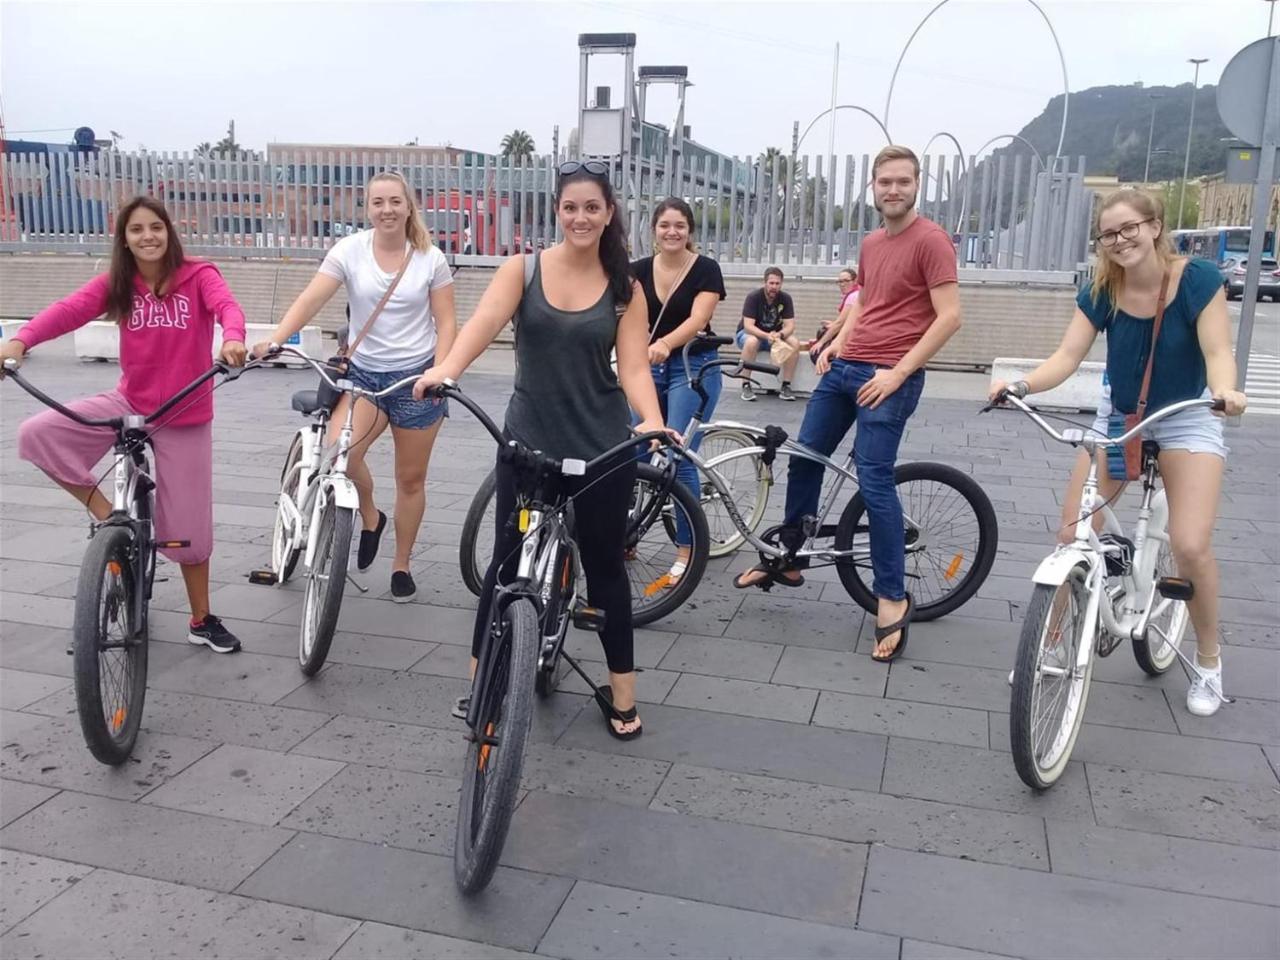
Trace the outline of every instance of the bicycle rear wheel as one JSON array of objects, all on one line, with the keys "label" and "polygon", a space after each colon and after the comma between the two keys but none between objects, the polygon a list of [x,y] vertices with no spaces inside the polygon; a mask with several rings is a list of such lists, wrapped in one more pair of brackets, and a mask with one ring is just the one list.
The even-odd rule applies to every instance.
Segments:
[{"label": "bicycle rear wheel", "polygon": [[[763,520],[773,479],[771,469],[757,455],[735,458],[719,465],[716,470],[728,487],[736,509],[750,531],[754,532]],[[703,476],[699,500],[706,516],[709,534],[709,557],[714,558],[727,555],[737,550],[745,540],[745,536],[732,519],[717,488]],[[703,460],[710,460],[738,450],[757,446],[755,439],[745,432],[731,428],[716,428],[703,433],[698,451]]]},{"label": "bicycle rear wheel", "polygon": [[[704,574],[709,552],[709,536],[706,517],[694,495],[679,481],[669,481],[664,470],[649,464],[638,464],[626,544],[626,564],[631,591],[633,624],[638,626],[656,621],[674,612],[689,598]],[[690,532],[689,557],[686,568],[678,578],[672,578],[671,571],[678,558],[677,533],[677,517],[683,518]]]},{"label": "bicycle rear wheel", "polygon": [[[1164,606],[1160,614],[1152,617],[1145,637],[1132,639],[1133,654],[1140,668],[1149,675],[1158,676],[1166,672],[1177,659],[1177,651],[1189,624],[1189,613],[1185,601],[1162,598],[1157,592],[1151,603]],[[1164,577],[1176,577],[1176,566],[1168,540],[1161,542],[1153,576],[1153,583]]]},{"label": "bicycle rear wheel", "polygon": [[[992,505],[979,484],[968,475],[943,464],[918,462],[897,466],[894,480],[904,513],[906,585],[916,604],[913,620],[928,621],[954,611],[975,594],[990,572],[998,547],[998,524]],[[841,552],[856,549],[864,556],[837,562],[837,573],[850,596],[865,609],[875,613],[878,604],[872,588],[869,526],[863,494],[859,491],[845,508],[838,525],[833,546]]]},{"label": "bicycle rear wheel", "polygon": [[81,565],[73,621],[73,669],[77,710],[86,745],[95,758],[104,764],[119,765],[129,758],[139,730],[145,698],[148,648],[146,637],[135,622],[136,584],[132,555],[135,547],[133,531],[123,526],[102,526],[94,533]]},{"label": "bicycle rear wheel", "polygon": [[534,676],[538,644],[538,621],[532,602],[521,597],[506,607],[495,635],[490,637],[492,659],[483,678],[479,677],[472,693],[477,712],[474,734],[467,751],[459,800],[454,862],[455,883],[466,894],[476,893],[488,884],[496,868],[515,807],[532,716]]},{"label": "bicycle rear wheel", "polygon": [[481,596],[484,578],[492,558],[494,533],[496,529],[496,471],[490,470],[475,494],[465,517],[460,542],[459,561],[462,578],[468,589],[477,597]]},{"label": "bicycle rear wheel", "polygon": [[1040,791],[1054,785],[1066,768],[1083,719],[1094,661],[1091,651],[1085,668],[1076,666],[1081,644],[1094,642],[1088,619],[1087,567],[1076,567],[1060,586],[1036,585],[1024,619],[1016,658],[1010,708],[1010,739],[1012,756],[1019,776],[1028,785]]},{"label": "bicycle rear wheel", "polygon": [[299,642],[299,660],[302,673],[313,676],[323,666],[332,642],[340,611],[348,568],[355,513],[351,508],[340,507],[330,499],[322,510],[315,535],[315,550],[312,564],[307,573]]},{"label": "bicycle rear wheel", "polygon": [[281,476],[281,484],[272,536],[272,568],[277,577],[277,583],[286,583],[292,576],[301,553],[301,547],[289,548],[289,542],[295,535],[296,516],[285,512],[279,501],[289,498],[295,508],[299,508],[299,472],[296,468],[302,457],[303,449],[302,435],[298,434],[294,438],[286,457]]}]

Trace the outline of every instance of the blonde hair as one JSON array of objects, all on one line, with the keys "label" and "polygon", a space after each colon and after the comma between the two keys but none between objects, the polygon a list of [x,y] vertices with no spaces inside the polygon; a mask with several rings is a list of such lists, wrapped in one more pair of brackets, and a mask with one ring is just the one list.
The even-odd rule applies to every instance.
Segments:
[{"label": "blonde hair", "polygon": [[[1103,212],[1118,205],[1128,206],[1143,218],[1158,221],[1160,225],[1160,232],[1154,240],[1155,253],[1165,266],[1177,259],[1169,234],[1165,227],[1163,202],[1159,197],[1135,188],[1123,188],[1108,195],[1100,205],[1094,223],[1095,237],[1100,228],[1100,220]],[[1106,294],[1114,314],[1124,286],[1124,270],[1111,258],[1107,247],[1095,242],[1097,253],[1097,260],[1090,290],[1093,301],[1096,305],[1102,294]]]},{"label": "blonde hair", "polygon": [[408,216],[406,222],[406,237],[412,248],[419,252],[426,252],[432,245],[431,237],[422,219],[414,194],[403,175],[395,171],[382,171],[370,178],[366,185],[366,190],[376,182],[393,182],[401,187],[408,209]]},{"label": "blonde hair", "polygon": [[876,156],[873,163],[872,175],[873,180],[881,164],[896,160],[908,160],[912,163],[915,176],[918,180],[920,173],[920,164],[917,155],[908,147],[892,144],[883,148]]}]

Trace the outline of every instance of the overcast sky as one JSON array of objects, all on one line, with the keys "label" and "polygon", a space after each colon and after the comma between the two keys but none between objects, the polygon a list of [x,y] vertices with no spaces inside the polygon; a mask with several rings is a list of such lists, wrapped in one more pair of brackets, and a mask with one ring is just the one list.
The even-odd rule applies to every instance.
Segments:
[{"label": "overcast sky", "polygon": [[[516,127],[530,131],[540,151],[550,150],[553,125],[559,124],[563,144],[576,122],[579,32],[627,31],[637,34],[636,64],[687,64],[692,87],[685,112],[696,140],[728,154],[756,154],[768,145],[789,146],[793,119],[805,124],[830,104],[834,42],[841,44],[837,100],[882,112],[893,66],[905,42],[934,2],[742,2],[725,3],[521,2],[311,3],[293,2],[37,3],[0,0],[0,93],[7,136],[65,142],[79,125],[123,134],[122,147],[180,151],[221,137],[234,116],[238,141],[256,149],[272,141],[400,143],[413,139],[494,152],[502,135]],[[951,0],[922,29],[904,60],[889,118],[894,138],[918,148],[939,129],[955,133],[969,153],[995,134],[1017,132],[1063,87],[1052,35],[1027,0]],[[1266,32],[1268,4],[1260,0],[1041,1],[1060,38],[1072,90],[1103,84],[1178,84],[1192,80],[1190,57],[1207,57],[1200,82],[1214,84],[1234,52]],[[874,152],[882,141],[872,121],[843,110],[836,125],[836,154]],[[598,58],[590,83],[618,87],[621,58]],[[674,94],[654,92],[648,119],[669,124],[674,116]],[[825,119],[814,128],[801,152],[824,152],[828,135]]]}]

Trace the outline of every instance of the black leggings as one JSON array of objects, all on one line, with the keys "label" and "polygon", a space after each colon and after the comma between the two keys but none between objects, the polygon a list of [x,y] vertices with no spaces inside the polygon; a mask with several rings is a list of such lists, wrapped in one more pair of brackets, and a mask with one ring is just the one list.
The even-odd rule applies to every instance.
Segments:
[{"label": "black leggings", "polygon": [[[601,480],[599,470],[584,478],[564,478],[566,494],[573,496],[574,534],[586,578],[588,604],[605,612],[606,624],[599,633],[610,672],[622,674],[634,671],[634,644],[629,581],[625,565],[624,546],[628,508],[636,473],[636,461],[628,459]],[[516,497],[514,468],[499,459],[496,470],[496,530],[494,555],[481,592],[482,604],[491,599],[499,573],[506,584],[515,576],[521,535],[510,523]],[[472,645],[472,656],[478,656],[487,617],[478,617]]]}]

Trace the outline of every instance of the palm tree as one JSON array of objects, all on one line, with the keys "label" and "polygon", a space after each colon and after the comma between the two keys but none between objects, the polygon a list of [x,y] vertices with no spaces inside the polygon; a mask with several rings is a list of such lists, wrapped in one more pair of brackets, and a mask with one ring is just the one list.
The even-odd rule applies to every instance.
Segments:
[{"label": "palm tree", "polygon": [[534,141],[528,132],[520,129],[516,129],[503,137],[501,143],[501,152],[504,157],[527,158],[532,156],[536,149]]},{"label": "palm tree", "polygon": [[195,148],[196,155],[206,155],[212,153],[213,149],[212,144],[207,141],[199,143]]}]

